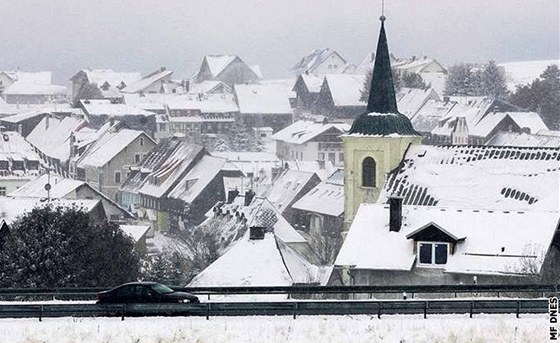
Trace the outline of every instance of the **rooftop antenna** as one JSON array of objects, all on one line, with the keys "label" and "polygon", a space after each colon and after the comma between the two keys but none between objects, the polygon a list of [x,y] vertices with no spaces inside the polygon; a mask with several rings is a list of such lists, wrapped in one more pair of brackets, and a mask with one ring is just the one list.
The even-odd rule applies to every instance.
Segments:
[{"label": "rooftop antenna", "polygon": [[386,17],[384,15],[384,8],[385,8],[384,4],[385,0],[382,0],[382,13],[380,19],[382,22],[386,20]]}]

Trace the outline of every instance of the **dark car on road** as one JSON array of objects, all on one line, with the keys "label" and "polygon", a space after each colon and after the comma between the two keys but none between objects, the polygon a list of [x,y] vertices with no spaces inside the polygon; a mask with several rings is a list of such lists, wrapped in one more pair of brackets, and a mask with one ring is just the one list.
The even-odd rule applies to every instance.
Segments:
[{"label": "dark car on road", "polygon": [[102,304],[139,303],[198,303],[199,299],[195,295],[185,292],[175,291],[167,286],[154,282],[134,282],[130,283],[124,284],[109,290],[97,293],[97,303]]}]

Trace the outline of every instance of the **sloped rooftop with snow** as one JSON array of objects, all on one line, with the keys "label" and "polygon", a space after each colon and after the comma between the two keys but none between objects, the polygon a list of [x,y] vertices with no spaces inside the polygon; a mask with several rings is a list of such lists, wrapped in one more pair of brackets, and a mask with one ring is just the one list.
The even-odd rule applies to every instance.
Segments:
[{"label": "sloped rooftop with snow", "polygon": [[515,133],[513,132],[499,132],[491,138],[486,144],[490,146],[507,146],[530,147],[545,147],[560,148],[560,136],[541,134]]},{"label": "sloped rooftop with snow", "polygon": [[290,104],[288,91],[283,85],[273,84],[239,84],[234,86],[234,92],[239,108],[240,113],[251,114],[292,114],[293,112]]},{"label": "sloped rooftop with snow", "polygon": [[291,206],[299,210],[318,213],[335,217],[343,216],[344,212],[344,195],[343,170],[339,169],[327,179],[319,184]]},{"label": "sloped rooftop with snow", "polygon": [[358,269],[381,270],[397,270],[408,271],[413,268],[416,258],[414,251],[414,240],[406,237],[411,233],[429,224],[435,224],[466,239],[457,243],[455,252],[450,254],[446,264],[442,266],[445,272],[454,273],[503,275],[510,274],[517,275],[531,273],[523,267],[529,260],[539,271],[543,263],[544,256],[548,250],[559,222],[558,208],[554,211],[509,211],[477,210],[454,207],[403,206],[401,231],[395,232],[389,230],[389,206],[382,204],[361,204],[335,262],[335,266],[346,266]]},{"label": "sloped rooftop with snow", "polygon": [[286,170],[274,180],[270,188],[264,192],[263,196],[267,198],[279,211],[283,212],[298,199],[297,197],[301,195],[303,188],[309,184],[315,186],[319,180],[315,173],[312,173],[288,169]]},{"label": "sloped rooftop with snow", "polygon": [[513,147],[467,146],[436,146],[412,145],[404,157],[400,165],[388,175],[378,202],[386,202],[388,197],[392,195],[404,197],[404,205],[447,206],[463,208],[506,210],[515,211],[546,210],[555,211],[560,208],[560,149],[548,148]]},{"label": "sloped rooftop with snow", "polygon": [[277,140],[292,144],[303,144],[330,130],[337,133],[338,135],[346,133],[350,129],[350,125],[346,123],[328,122],[327,123],[310,121],[299,120],[291,125],[275,133],[271,138]]},{"label": "sloped rooftop with snow", "polygon": [[121,186],[121,190],[132,193],[141,193],[158,198],[167,194],[173,188],[180,179],[204,152],[204,148],[188,142],[182,138],[178,137],[171,137],[160,142],[144,160],[138,170],[134,170]]},{"label": "sloped rooftop with snow", "polygon": [[83,119],[75,117],[68,117],[60,118],[47,116],[41,120],[41,121],[26,138],[30,143],[46,155],[52,158],[62,161],[67,161],[70,156],[70,137],[73,131],[77,131],[88,123]]},{"label": "sloped rooftop with snow", "polygon": [[192,203],[218,174],[226,162],[227,160],[209,155],[205,155],[179,182],[175,188],[169,193],[169,197],[182,200],[188,203]]},{"label": "sloped rooftop with snow", "polygon": [[127,129],[123,129],[117,132],[107,132],[100,137],[91,147],[87,149],[77,162],[78,167],[92,166],[93,167],[101,167],[105,165],[109,162],[122,151],[128,147],[134,140],[143,135],[146,140],[151,140],[143,131],[140,131]]},{"label": "sloped rooftop with snow", "polygon": [[329,74],[325,76],[325,83],[327,84],[335,106],[346,107],[366,106],[365,102],[360,101],[361,93],[365,80],[365,76],[361,75],[339,74]]}]

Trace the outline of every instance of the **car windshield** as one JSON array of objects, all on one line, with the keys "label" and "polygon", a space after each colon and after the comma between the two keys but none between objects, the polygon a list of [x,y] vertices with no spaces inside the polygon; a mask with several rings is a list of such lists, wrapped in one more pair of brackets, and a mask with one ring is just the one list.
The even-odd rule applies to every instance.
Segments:
[{"label": "car windshield", "polygon": [[160,284],[155,284],[150,287],[157,292],[159,294],[163,294],[175,292],[172,289],[164,285]]}]

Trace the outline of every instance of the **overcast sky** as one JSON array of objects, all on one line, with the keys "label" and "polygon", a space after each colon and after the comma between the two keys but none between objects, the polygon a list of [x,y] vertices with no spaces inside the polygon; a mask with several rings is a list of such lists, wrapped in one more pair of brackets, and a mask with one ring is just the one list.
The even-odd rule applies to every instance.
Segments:
[{"label": "overcast sky", "polygon": [[[0,70],[14,69],[19,66],[21,70],[53,70],[57,82],[63,82],[81,68],[110,68],[121,71],[139,71],[145,73],[162,66],[175,70],[176,79],[188,77],[197,69],[205,54],[237,54],[250,65],[259,64],[266,78],[289,76],[289,68],[313,49],[328,47],[336,50],[350,62],[357,63],[370,51],[374,50],[379,28],[380,0],[0,0]],[[560,53],[559,0],[386,0],[386,26],[390,51],[398,56],[429,55],[447,65],[460,61],[482,62],[492,59],[499,62],[529,60],[558,59]]]}]

